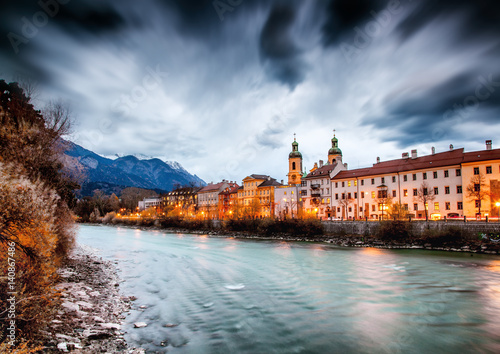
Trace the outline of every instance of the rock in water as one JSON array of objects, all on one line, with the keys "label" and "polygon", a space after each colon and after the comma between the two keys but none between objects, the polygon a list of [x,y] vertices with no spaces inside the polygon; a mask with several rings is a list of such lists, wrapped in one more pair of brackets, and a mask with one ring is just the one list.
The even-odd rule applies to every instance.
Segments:
[{"label": "rock in water", "polygon": [[140,328],[147,327],[147,323],[143,322],[137,322],[135,323],[134,324],[134,328]]}]

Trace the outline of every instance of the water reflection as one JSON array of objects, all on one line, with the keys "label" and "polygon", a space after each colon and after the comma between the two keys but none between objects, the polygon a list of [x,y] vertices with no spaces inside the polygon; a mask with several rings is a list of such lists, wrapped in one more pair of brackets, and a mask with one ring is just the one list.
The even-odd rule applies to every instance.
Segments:
[{"label": "water reflection", "polygon": [[[185,353],[319,353],[342,352],[369,353],[418,352],[500,352],[500,259],[492,257],[475,257],[473,262],[462,255],[444,254],[419,251],[396,251],[373,248],[339,249],[327,245],[260,241],[256,242],[203,236],[166,234],[121,228],[81,226],[78,241],[93,247],[99,247],[104,257],[117,260],[124,282],[121,287],[125,294],[138,297],[125,325],[126,338],[132,346],[142,346],[152,352]],[[148,322],[147,328],[134,329],[132,324],[138,321]]]}]

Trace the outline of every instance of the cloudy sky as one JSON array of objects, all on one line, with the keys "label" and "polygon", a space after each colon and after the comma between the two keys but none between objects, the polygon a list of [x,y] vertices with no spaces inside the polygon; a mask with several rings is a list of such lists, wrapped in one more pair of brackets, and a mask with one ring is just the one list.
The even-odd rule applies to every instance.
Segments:
[{"label": "cloudy sky", "polygon": [[0,16],[0,77],[6,80],[29,79],[38,83],[40,108],[49,99],[60,98],[70,104],[76,120],[72,140],[99,154],[135,153],[175,160],[208,182],[223,179],[240,180],[250,173],[269,174],[278,179],[286,179],[288,154],[295,132],[307,169],[320,159],[326,160],[334,128],[345,159],[351,169],[371,165],[379,155],[382,160],[401,157],[402,152],[417,148],[419,155],[429,154],[433,145],[437,151],[447,150],[450,143],[470,151],[483,149],[485,139],[493,139],[494,147],[500,147],[500,51],[500,5],[497,0],[405,0],[379,1],[357,0],[308,1],[210,0],[58,0],[2,0]]}]

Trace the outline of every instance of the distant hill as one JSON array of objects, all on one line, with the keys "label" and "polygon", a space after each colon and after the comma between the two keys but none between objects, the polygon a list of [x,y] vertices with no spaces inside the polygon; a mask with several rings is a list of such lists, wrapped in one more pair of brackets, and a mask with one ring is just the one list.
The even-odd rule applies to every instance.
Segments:
[{"label": "distant hill", "polygon": [[157,158],[145,159],[130,155],[112,159],[101,156],[74,143],[67,141],[68,150],[65,153],[65,164],[71,173],[81,176],[81,181],[82,185],[81,196],[88,195],[89,189],[95,186],[101,186],[105,189],[120,190],[126,187],[136,187],[161,191],[170,191],[177,185],[190,185],[203,186],[207,184],[197,176],[191,174],[187,171],[177,162],[163,161]]}]

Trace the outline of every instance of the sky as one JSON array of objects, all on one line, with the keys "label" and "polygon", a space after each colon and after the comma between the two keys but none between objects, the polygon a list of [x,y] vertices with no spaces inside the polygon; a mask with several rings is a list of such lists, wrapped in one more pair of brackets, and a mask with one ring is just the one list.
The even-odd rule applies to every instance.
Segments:
[{"label": "sky", "polygon": [[0,79],[36,82],[38,87],[37,108],[52,99],[60,99],[70,106],[75,120],[69,139],[99,154],[142,154],[180,162],[186,169],[209,182],[223,179],[240,181],[249,174],[267,174],[279,180],[286,180],[288,157],[295,133],[307,170],[319,159],[326,160],[334,130],[349,169],[371,166],[379,156],[382,160],[401,158],[401,153],[416,149],[419,155],[448,150],[450,144],[471,151],[485,149],[484,140],[492,139],[494,148],[500,144],[500,58],[500,3],[496,0],[390,0],[270,1],[258,0],[38,0],[0,0]]}]

